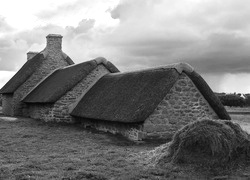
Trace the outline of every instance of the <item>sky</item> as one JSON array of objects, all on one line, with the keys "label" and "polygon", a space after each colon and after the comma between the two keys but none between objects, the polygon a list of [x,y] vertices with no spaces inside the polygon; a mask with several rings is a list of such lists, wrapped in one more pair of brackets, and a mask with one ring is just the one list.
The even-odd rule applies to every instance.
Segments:
[{"label": "sky", "polygon": [[61,34],[63,38],[63,50],[76,64],[102,56],[114,64],[123,72],[130,70],[142,69],[179,62],[186,62],[193,66],[198,73],[203,77],[214,91],[232,93],[250,93],[250,0],[244,0],[239,1],[231,0],[108,0],[0,0],[0,88],[17,72],[26,61],[26,52],[31,51],[41,52],[45,47],[47,34]]}]

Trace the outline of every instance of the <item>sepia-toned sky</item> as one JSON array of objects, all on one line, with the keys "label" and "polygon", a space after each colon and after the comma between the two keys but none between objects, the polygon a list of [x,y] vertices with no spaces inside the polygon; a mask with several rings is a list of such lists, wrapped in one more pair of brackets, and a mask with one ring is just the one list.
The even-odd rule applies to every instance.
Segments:
[{"label": "sepia-toned sky", "polygon": [[122,71],[138,69],[179,62],[186,62],[192,65],[204,78],[215,92],[235,92],[250,93],[250,0],[244,0],[119,0],[16,0],[0,1],[0,88],[4,85],[9,79],[26,61],[26,52],[31,51],[40,51],[44,49],[47,34],[63,34],[63,51],[71,57],[75,63],[86,61],[100,56],[104,57],[113,63]]}]

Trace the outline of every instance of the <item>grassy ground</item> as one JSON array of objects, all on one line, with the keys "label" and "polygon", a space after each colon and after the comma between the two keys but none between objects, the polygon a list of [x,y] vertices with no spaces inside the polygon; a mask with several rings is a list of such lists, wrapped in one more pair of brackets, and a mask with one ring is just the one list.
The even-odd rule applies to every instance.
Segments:
[{"label": "grassy ground", "polygon": [[185,167],[175,166],[167,163],[165,169],[157,169],[153,167],[148,167],[145,158],[139,158],[141,153],[150,151],[164,142],[147,142],[135,143],[127,140],[119,136],[84,129],[75,125],[70,125],[50,124],[30,119],[20,118],[12,118],[0,117],[0,180],[17,179],[57,179],[74,180],[81,179],[104,180],[108,179],[112,180],[121,179],[127,180],[139,179],[143,180],[170,179],[203,179],[212,178],[219,175],[217,178],[240,179],[248,179],[250,176],[250,169],[245,169],[242,167],[240,171],[236,171],[230,172],[230,170],[223,172],[218,170],[218,172],[208,172],[200,173],[201,167]]},{"label": "grassy ground", "polygon": [[[0,118],[0,152],[1,156],[0,161],[0,179],[76,179],[131,179],[135,178],[155,179],[159,176],[156,171],[152,172],[147,172],[142,165],[139,164],[137,160],[133,158],[133,154],[152,149],[161,144],[160,142],[142,143],[139,144],[128,141],[118,136],[86,130],[80,127],[75,126],[52,124],[47,124],[30,119],[20,118]],[[161,177],[170,176],[169,172],[160,175]]]},{"label": "grassy ground", "polygon": [[226,109],[229,113],[232,112],[239,112],[243,113],[246,112],[250,112],[250,107],[231,107],[227,106],[225,107]]},{"label": "grassy ground", "polygon": [[226,107],[227,111],[229,112],[231,117],[233,121],[241,125],[242,128],[250,134],[250,107]]}]

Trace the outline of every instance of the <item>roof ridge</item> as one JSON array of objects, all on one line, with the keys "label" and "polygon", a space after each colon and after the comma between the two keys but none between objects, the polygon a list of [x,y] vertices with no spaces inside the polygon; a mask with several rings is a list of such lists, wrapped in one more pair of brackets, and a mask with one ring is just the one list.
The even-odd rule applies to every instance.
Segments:
[{"label": "roof ridge", "polygon": [[102,64],[107,65],[108,62],[107,59],[106,59],[103,57],[98,57],[94,59],[93,59],[97,64],[98,65],[104,63]]},{"label": "roof ridge", "polygon": [[168,69],[175,69],[180,75],[183,72],[191,73],[195,70],[194,69],[190,64],[183,62],[178,62],[180,63],[175,63],[167,65],[158,66],[154,67],[146,68],[135,70],[128,71],[122,72],[112,73],[111,75],[119,74],[136,73],[144,72],[149,71],[158,70],[163,69],[161,70]]},{"label": "roof ridge", "polygon": [[156,70],[159,69],[175,69],[180,75],[183,71],[186,72],[190,72],[190,73],[194,71],[194,69],[190,64],[183,62],[177,62],[179,63],[175,63],[167,65],[158,66],[150,68],[146,68],[138,71]]},{"label": "roof ridge", "polygon": [[183,62],[178,62],[180,63],[176,63],[172,64],[174,69],[176,69],[179,74],[180,74],[184,71],[185,72],[189,72],[190,73],[194,71],[194,69],[190,64]]}]

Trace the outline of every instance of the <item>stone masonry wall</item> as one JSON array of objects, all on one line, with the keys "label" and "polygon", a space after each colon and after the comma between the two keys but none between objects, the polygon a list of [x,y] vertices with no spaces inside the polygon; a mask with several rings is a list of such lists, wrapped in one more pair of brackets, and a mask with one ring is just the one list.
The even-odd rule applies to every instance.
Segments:
[{"label": "stone masonry wall", "polygon": [[93,85],[94,85],[97,80],[109,72],[103,65],[100,65],[90,73],[87,77],[82,80],[73,88],[69,91],[56,102],[57,103],[51,104],[31,104],[29,108],[29,111],[30,117],[46,121],[65,122],[70,123],[74,122],[74,121],[73,117],[69,115],[69,107],[74,104],[79,97],[84,93]]},{"label": "stone masonry wall", "polygon": [[118,134],[122,135],[127,138],[134,141],[138,141],[143,139],[145,134],[146,133],[142,132],[142,124],[130,123],[124,123],[107,121],[90,119],[85,119],[77,117],[75,117],[75,120],[81,123],[81,125],[85,128],[91,128],[104,132],[108,132],[114,134]]},{"label": "stone masonry wall", "polygon": [[65,59],[63,58],[62,53],[61,51],[56,51],[54,52],[50,52],[44,60],[41,66],[33,73],[29,79],[24,82],[14,93],[13,102],[13,115],[26,116],[28,115],[27,108],[26,104],[25,104],[19,101],[34,87],[44,78],[50,73],[54,70],[60,67],[64,67],[69,65]]},{"label": "stone masonry wall", "polygon": [[218,119],[217,115],[212,109],[208,103],[193,83],[183,72],[179,78],[166,97],[162,101],[154,111],[146,120],[144,123],[143,131],[148,138],[162,138],[164,139],[171,138],[174,133],[180,128],[191,122],[206,118],[214,119]]},{"label": "stone masonry wall", "polygon": [[12,115],[13,113],[13,107],[12,109],[13,103],[13,94],[3,94],[2,97],[2,112],[6,115]]}]

